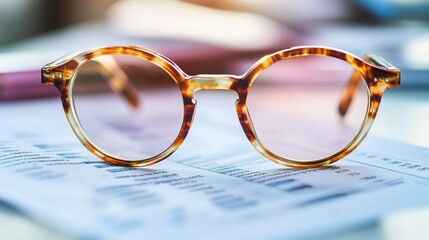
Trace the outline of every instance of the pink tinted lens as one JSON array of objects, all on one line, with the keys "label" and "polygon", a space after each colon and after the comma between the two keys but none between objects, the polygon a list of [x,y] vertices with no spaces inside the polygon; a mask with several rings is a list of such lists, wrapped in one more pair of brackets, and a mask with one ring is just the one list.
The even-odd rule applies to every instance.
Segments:
[{"label": "pink tinted lens", "polygon": [[[356,70],[348,63],[333,57],[321,56],[307,56],[303,57],[296,57],[280,60],[267,68],[256,78],[251,87],[247,99],[247,106],[257,137],[263,146],[275,154],[282,157],[297,161],[305,161],[318,160],[333,155],[347,146],[357,136],[366,117],[369,104],[369,93],[366,83],[361,79],[350,106],[345,116],[339,114],[338,108],[344,88]],[[360,77],[360,73],[355,75]]]}]

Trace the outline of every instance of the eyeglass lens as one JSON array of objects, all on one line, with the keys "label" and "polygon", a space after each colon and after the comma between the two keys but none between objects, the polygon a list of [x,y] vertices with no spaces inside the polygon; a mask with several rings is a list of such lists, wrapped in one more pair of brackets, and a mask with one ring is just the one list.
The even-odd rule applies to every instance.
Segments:
[{"label": "eyeglass lens", "polygon": [[105,56],[100,56],[84,63],[77,69],[73,78],[71,90],[74,109],[80,125],[89,141],[103,152],[111,156],[125,160],[138,160],[153,157],[168,149],[179,134],[183,120],[183,99],[179,87],[167,73],[153,63],[138,57],[120,54]]},{"label": "eyeglass lens", "polygon": [[351,64],[336,58],[325,56],[304,56],[283,59],[271,65],[258,75],[250,88],[247,100],[247,107],[258,139],[267,149],[279,156],[298,161],[308,161],[321,159],[332,155],[345,147],[356,137],[365,119],[369,102],[369,92],[365,83],[360,74],[356,74],[361,79],[347,112],[343,117],[339,113],[338,108],[343,91],[355,70]]}]

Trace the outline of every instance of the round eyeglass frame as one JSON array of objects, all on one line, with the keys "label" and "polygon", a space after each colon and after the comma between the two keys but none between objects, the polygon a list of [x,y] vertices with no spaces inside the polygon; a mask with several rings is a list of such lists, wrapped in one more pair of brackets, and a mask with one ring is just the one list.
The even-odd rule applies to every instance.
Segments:
[{"label": "round eyeglass frame", "polygon": [[[146,166],[154,164],[163,160],[175,152],[185,139],[190,129],[195,111],[196,103],[193,97],[195,92],[202,89],[218,89],[235,91],[239,97],[236,103],[236,109],[240,123],[246,136],[251,143],[263,156],[281,165],[299,168],[309,168],[326,166],[343,158],[356,148],[363,140],[369,132],[378,110],[382,96],[386,88],[394,87],[400,85],[400,71],[381,58],[373,55],[366,55],[363,60],[345,51],[333,48],[316,46],[303,46],[286,49],[266,55],[253,64],[247,72],[241,75],[228,75],[208,74],[188,75],[184,72],[172,61],[166,57],[151,50],[135,46],[110,46],[68,55],[42,68],[42,83],[53,85],[59,90],[62,103],[65,113],[74,133],[86,148],[95,155],[108,163],[125,166]],[[302,161],[286,158],[276,154],[269,150],[258,139],[246,106],[247,95],[253,82],[262,71],[274,63],[283,59],[302,56],[328,56],[342,60],[350,64],[362,77],[369,92],[369,104],[365,118],[359,131],[352,141],[340,150],[324,158]],[[184,109],[183,122],[179,133],[175,140],[167,149],[155,156],[146,159],[134,160],[128,160],[109,155],[93,143],[83,130],[79,122],[74,105],[72,94],[75,75],[79,66],[90,60],[102,56],[115,55],[122,54],[134,56],[150,62],[156,65],[166,72],[177,84],[183,97]],[[351,83],[345,89],[346,100],[352,98],[355,84]],[[339,107],[340,114],[345,114],[346,109]]]}]

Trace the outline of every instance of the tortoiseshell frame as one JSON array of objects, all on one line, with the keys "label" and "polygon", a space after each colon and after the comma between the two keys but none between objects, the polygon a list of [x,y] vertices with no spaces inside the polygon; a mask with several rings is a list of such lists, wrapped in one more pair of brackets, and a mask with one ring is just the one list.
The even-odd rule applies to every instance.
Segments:
[{"label": "tortoiseshell frame", "polygon": [[[195,92],[202,89],[219,89],[235,91],[238,95],[236,106],[238,117],[246,136],[253,146],[263,155],[273,161],[282,165],[301,168],[322,167],[339,160],[347,155],[358,146],[367,134],[377,113],[382,95],[386,88],[394,87],[400,85],[400,71],[379,57],[368,55],[363,60],[347,52],[333,48],[313,46],[296,47],[279,51],[265,56],[260,59],[243,75],[226,75],[202,74],[190,76],[185,73],[173,62],[159,53],[143,48],[135,46],[111,46],[69,55],[42,67],[42,83],[53,85],[59,90],[64,110],[71,127],[84,146],[94,154],[105,161],[114,164],[125,166],[145,166],[154,164],[166,158],[174,152],[184,140],[190,128],[194,114],[196,103],[193,98]],[[369,105],[366,116],[358,134],[349,144],[339,151],[325,158],[302,162],[277,155],[265,147],[258,139],[252,124],[246,105],[246,100],[250,86],[259,74],[270,65],[280,60],[300,56],[328,56],[340,59],[352,65],[364,79],[369,93]],[[184,117],[180,132],[171,146],[163,152],[151,158],[131,161],[110,156],[93,144],[84,133],[78,121],[73,102],[72,93],[74,74],[76,69],[83,63],[96,57],[112,55],[113,54],[125,54],[144,59],[158,66],[168,73],[177,84],[183,96],[184,108]],[[339,104],[339,114],[344,116],[350,103],[358,84],[356,76],[352,76],[348,84],[345,88]]]}]

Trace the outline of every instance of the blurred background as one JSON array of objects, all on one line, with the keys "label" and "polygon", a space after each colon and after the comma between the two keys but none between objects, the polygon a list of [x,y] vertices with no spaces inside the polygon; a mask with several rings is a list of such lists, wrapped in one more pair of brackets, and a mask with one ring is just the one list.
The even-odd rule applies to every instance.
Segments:
[{"label": "blurred background", "polygon": [[252,61],[271,51],[306,44],[326,45],[347,50],[359,56],[369,52],[381,55],[402,69],[404,74],[412,74],[412,78],[406,80],[403,84],[427,84],[422,78],[421,70],[429,69],[429,2],[425,0],[328,0],[322,1],[312,0],[294,1],[272,0],[263,1],[251,0],[190,0],[186,1],[164,0],[84,0],[71,1],[27,0],[0,0],[0,70],[3,72],[17,68],[17,63],[24,64],[21,60],[24,55],[27,60],[22,68],[31,69],[42,65],[72,51],[79,51],[101,46],[117,44],[132,44],[154,49],[183,64],[183,68],[191,74],[206,71],[213,73],[221,72],[242,73],[238,59]]},{"label": "blurred background", "polygon": [[[307,0],[295,1],[273,0],[137,0],[78,0],[74,1],[58,0],[0,0],[0,100],[25,99],[49,95],[57,97],[57,91],[40,83],[40,67],[72,52],[110,45],[136,45],[157,51],[173,60],[188,74],[215,73],[243,74],[256,60],[269,53],[298,45],[324,45],[346,50],[362,58],[367,52],[381,56],[401,70],[401,87],[385,93],[384,98],[392,98],[382,105],[377,122],[384,123],[376,125],[372,132],[424,146],[429,146],[429,129],[414,131],[416,126],[425,126],[429,111],[425,104],[429,103],[429,0]],[[392,117],[400,117],[401,121],[392,121]]]},{"label": "blurred background", "polygon": [[[81,0],[72,1],[60,0],[55,1],[43,0],[0,0],[0,100],[25,99],[49,95],[57,96],[55,89],[40,85],[40,67],[72,52],[110,45],[136,45],[157,51],[173,60],[188,74],[211,73],[243,74],[256,60],[271,52],[299,45],[324,45],[346,50],[360,57],[367,53],[372,53],[383,57],[401,70],[401,88],[386,92],[385,98],[392,96],[392,100],[381,108],[380,122],[389,124],[378,124],[372,132],[429,147],[429,130],[413,131],[412,126],[424,126],[429,114],[427,107],[415,108],[429,103],[429,0],[309,0],[295,1],[273,0],[260,1],[254,0]],[[402,121],[391,121],[392,116],[396,117],[400,112]],[[391,128],[396,128],[396,134],[391,133]],[[404,121],[411,124],[400,125]]]}]

